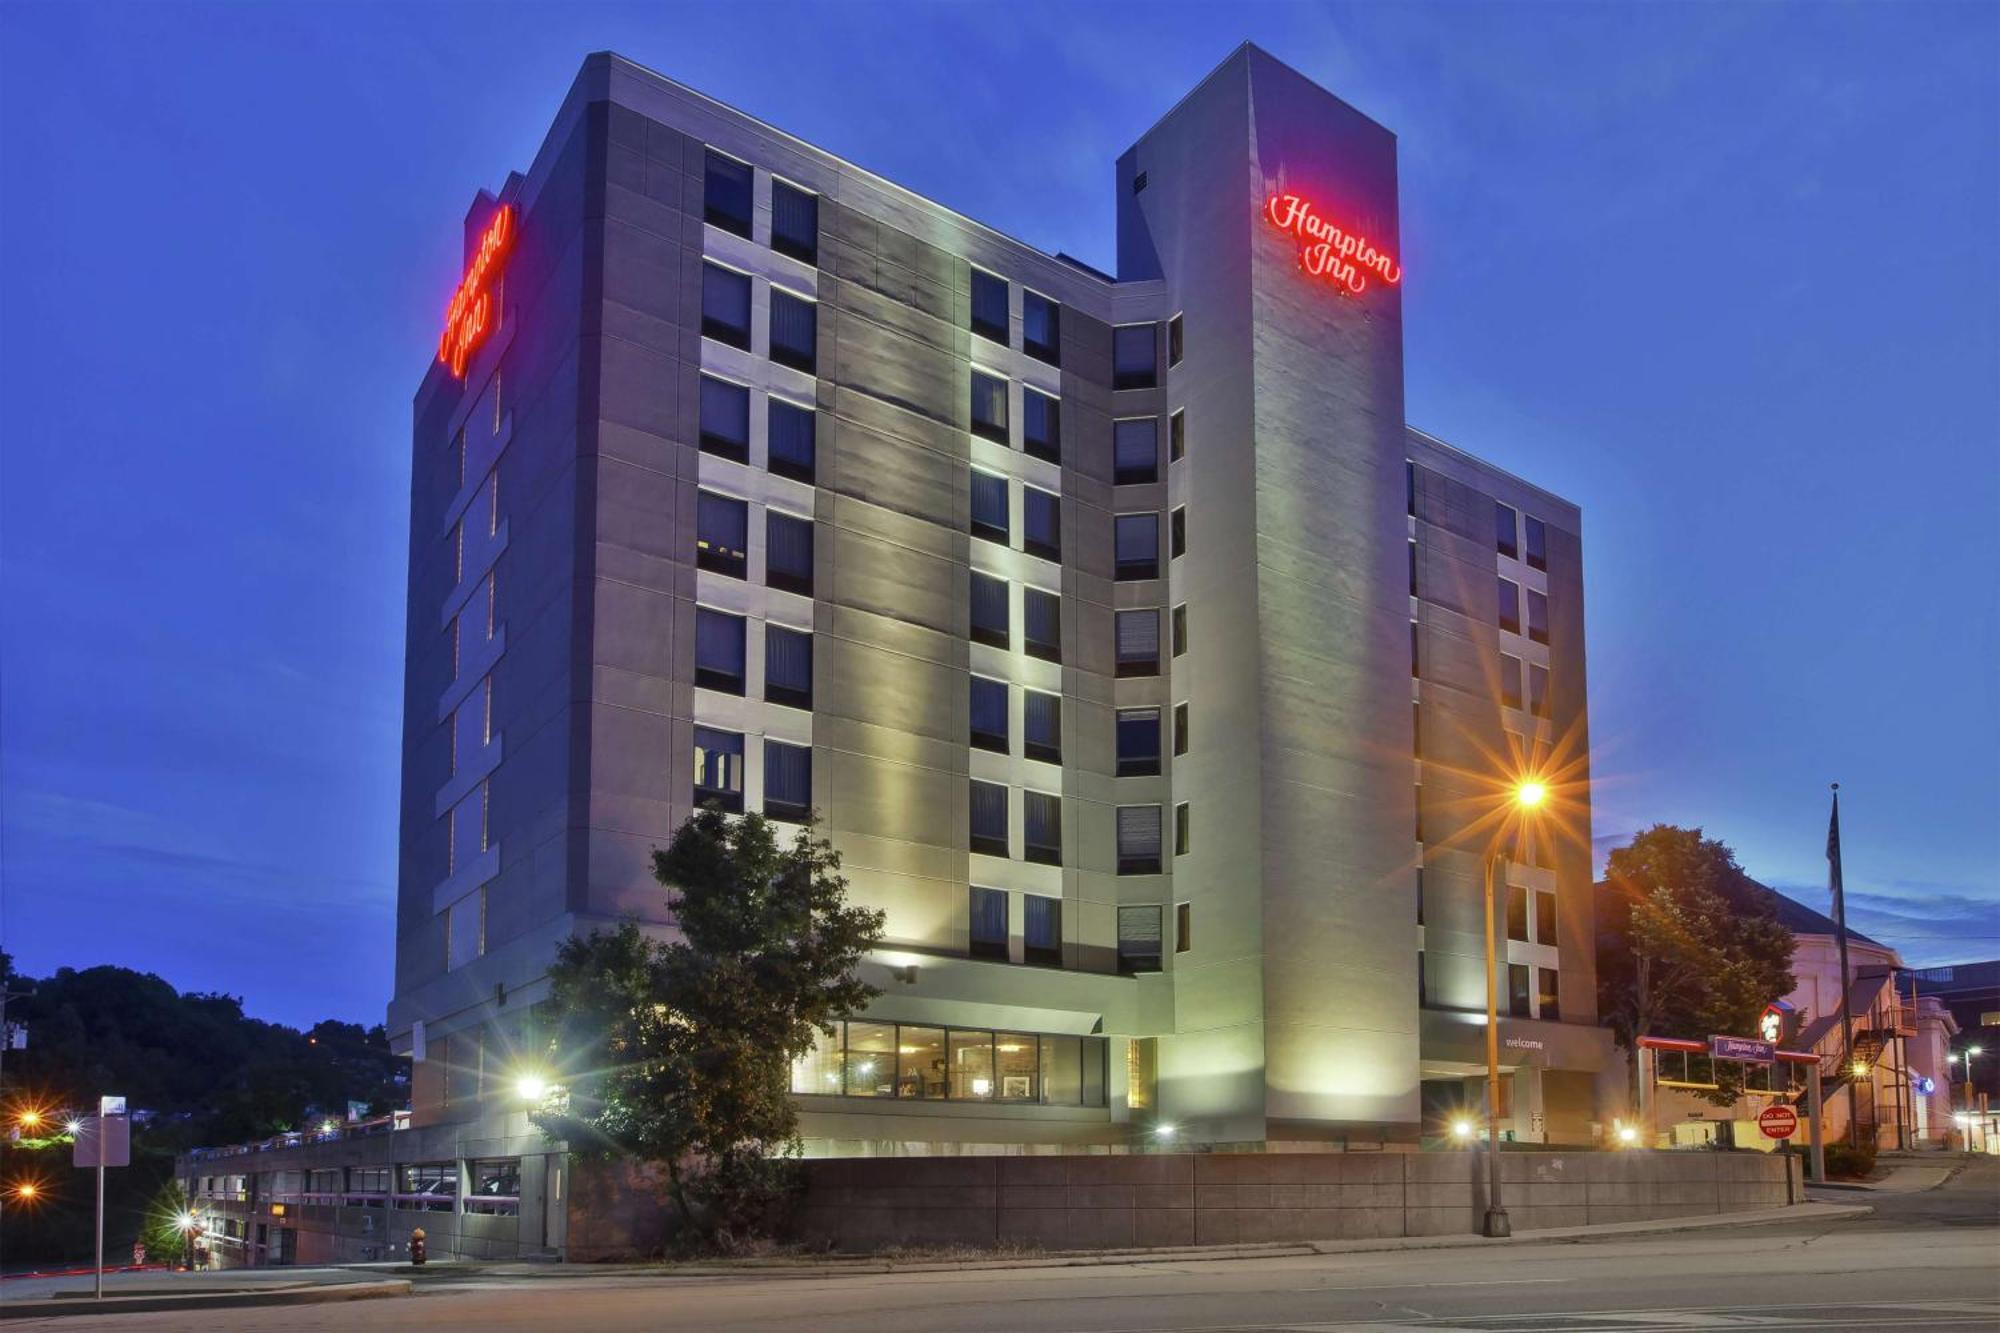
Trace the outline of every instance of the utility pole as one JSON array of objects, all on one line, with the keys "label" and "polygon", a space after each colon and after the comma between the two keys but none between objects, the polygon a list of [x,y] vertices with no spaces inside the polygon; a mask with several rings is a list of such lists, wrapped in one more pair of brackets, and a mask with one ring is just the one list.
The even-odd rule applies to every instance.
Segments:
[{"label": "utility pole", "polygon": [[1839,998],[1842,1038],[1842,1073],[1847,1081],[1850,1108],[1849,1113],[1848,1138],[1850,1143],[1859,1144],[1858,1079],[1854,1066],[1854,1051],[1848,995],[1851,984],[1843,892],[1838,800],[1839,783],[1831,784],[1833,795],[1826,854],[1828,859],[1830,888],[1835,917],[1840,971]]}]

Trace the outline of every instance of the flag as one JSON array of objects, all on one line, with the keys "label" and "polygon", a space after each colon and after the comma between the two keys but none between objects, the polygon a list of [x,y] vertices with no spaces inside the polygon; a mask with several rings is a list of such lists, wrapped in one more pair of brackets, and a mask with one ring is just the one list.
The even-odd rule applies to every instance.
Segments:
[{"label": "flag", "polygon": [[1844,919],[1844,913],[1838,799],[1837,786],[1834,792],[1825,854],[1829,865],[1829,883],[1833,909],[1837,920]]}]

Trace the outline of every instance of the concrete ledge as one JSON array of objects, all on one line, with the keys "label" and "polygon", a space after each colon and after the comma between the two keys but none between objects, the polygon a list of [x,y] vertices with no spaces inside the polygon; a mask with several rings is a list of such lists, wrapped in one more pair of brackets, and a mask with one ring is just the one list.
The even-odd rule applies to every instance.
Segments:
[{"label": "concrete ledge", "polygon": [[0,1319],[19,1319],[295,1305],[307,1305],[409,1296],[413,1288],[409,1280],[388,1280],[288,1287],[268,1290],[198,1293],[159,1293],[129,1296],[108,1296],[100,1301],[87,1296],[71,1296],[0,1304]]}]

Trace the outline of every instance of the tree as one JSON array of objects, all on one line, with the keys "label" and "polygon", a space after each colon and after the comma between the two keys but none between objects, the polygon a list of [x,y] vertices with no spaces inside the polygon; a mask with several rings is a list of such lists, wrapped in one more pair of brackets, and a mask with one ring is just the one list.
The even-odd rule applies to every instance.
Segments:
[{"label": "tree", "polygon": [[791,1063],[841,1016],[861,1010],[878,992],[853,975],[859,961],[881,939],[882,913],[847,905],[838,852],[808,827],[781,848],[773,825],[758,813],[733,818],[710,806],[695,813],[654,858],[654,875],[665,886],[681,937],[667,942],[647,937],[634,923],[564,942],[550,971],[555,1050],[566,1084],[563,1095],[533,1115],[537,1124],[577,1152],[631,1156],[660,1166],[683,1224],[712,1244],[727,1245],[735,1231],[753,1223],[780,1184],[780,1162],[797,1154],[797,1113],[789,1093]]},{"label": "tree", "polygon": [[[1791,933],[1778,921],[1765,893],[1741,870],[1731,849],[1701,831],[1661,824],[1636,835],[1630,844],[1611,852],[1598,918],[1599,1010],[1628,1054],[1639,1035],[1690,1036],[1752,1033],[1762,1007],[1793,989]],[[1717,1065],[1717,1089],[1700,1094],[1718,1106],[1733,1102],[1739,1090],[1735,1065]]]}]

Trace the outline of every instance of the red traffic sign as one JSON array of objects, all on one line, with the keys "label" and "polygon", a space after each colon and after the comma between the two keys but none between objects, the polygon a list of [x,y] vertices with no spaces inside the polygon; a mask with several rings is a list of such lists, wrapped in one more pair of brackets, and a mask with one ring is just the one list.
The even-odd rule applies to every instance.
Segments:
[{"label": "red traffic sign", "polygon": [[1779,1140],[1788,1139],[1796,1133],[1798,1126],[1798,1116],[1791,1106],[1783,1104],[1773,1104],[1762,1111],[1756,1119],[1760,1130],[1765,1137]]}]

